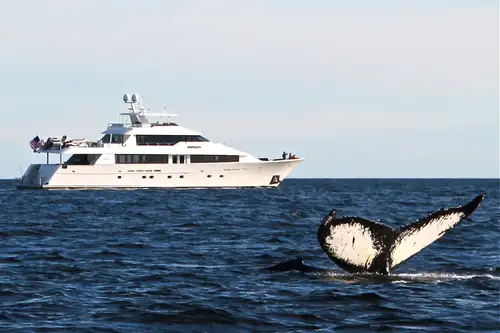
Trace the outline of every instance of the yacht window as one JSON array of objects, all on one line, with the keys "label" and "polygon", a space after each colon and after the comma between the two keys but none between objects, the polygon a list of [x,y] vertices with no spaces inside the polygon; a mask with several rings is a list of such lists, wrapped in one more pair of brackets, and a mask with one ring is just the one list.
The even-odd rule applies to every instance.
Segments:
[{"label": "yacht window", "polygon": [[102,143],[110,143],[110,138],[111,138],[110,134],[108,134],[104,135],[101,139]]},{"label": "yacht window", "polygon": [[186,156],[183,155],[179,156],[179,162],[180,164],[184,164],[185,162],[185,157]]},{"label": "yacht window", "polygon": [[230,162],[238,162],[239,160],[239,156],[237,155],[191,155],[191,163],[209,163]]},{"label": "yacht window", "polygon": [[136,145],[174,145],[180,142],[208,142],[209,140],[199,135],[136,135]]},{"label": "yacht window", "polygon": [[144,157],[143,163],[168,163],[168,155],[143,155]]},{"label": "yacht window", "polygon": [[68,165],[93,165],[98,160],[101,155],[102,154],[74,154],[67,160],[65,164]]},{"label": "yacht window", "polygon": [[195,136],[185,136],[185,140],[183,141],[194,142],[206,142],[210,141],[202,136],[197,135]]},{"label": "yacht window", "polygon": [[136,154],[116,154],[115,157],[115,164],[132,164],[130,163],[138,164],[153,164],[155,163],[160,164],[164,164],[168,163],[168,155],[150,154],[152,155]]},{"label": "yacht window", "polygon": [[111,143],[122,144],[123,142],[123,135],[121,134],[112,134],[111,137]]}]

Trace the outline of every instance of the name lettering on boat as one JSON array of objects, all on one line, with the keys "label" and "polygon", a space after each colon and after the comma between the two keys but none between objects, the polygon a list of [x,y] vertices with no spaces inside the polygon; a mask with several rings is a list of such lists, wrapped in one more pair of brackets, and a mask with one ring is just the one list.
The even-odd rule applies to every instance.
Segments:
[{"label": "name lettering on boat", "polygon": [[271,180],[270,183],[271,184],[281,183],[280,182],[280,176],[278,175],[273,175]]}]

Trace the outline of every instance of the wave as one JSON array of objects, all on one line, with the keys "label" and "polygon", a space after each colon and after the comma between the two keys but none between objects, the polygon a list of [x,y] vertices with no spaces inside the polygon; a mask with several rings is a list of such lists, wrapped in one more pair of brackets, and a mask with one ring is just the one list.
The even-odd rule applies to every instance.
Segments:
[{"label": "wave", "polygon": [[484,279],[500,281],[500,275],[493,274],[490,272],[486,273],[471,274],[455,273],[451,272],[447,273],[439,272],[428,272],[406,273],[398,273],[387,276],[372,274],[357,274],[333,272],[325,271],[327,272],[313,272],[312,275],[328,278],[339,282],[350,283],[438,283],[452,281],[476,279]]}]

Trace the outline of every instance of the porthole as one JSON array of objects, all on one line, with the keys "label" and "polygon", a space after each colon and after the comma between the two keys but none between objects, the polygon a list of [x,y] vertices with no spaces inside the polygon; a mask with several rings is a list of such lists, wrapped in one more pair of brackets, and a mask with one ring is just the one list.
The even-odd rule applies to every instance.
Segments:
[{"label": "porthole", "polygon": [[179,178],[184,178],[184,176],[182,175],[180,175]]},{"label": "porthole", "polygon": [[221,178],[222,178],[225,176],[223,175],[218,176]]},{"label": "porthole", "polygon": [[171,179],[173,177],[170,175],[166,177],[169,179]]},{"label": "porthole", "polygon": [[152,176],[149,176],[150,179],[154,178],[154,176],[150,175]]},{"label": "porthole", "polygon": [[142,176],[143,179],[147,178],[145,177],[147,176]]},{"label": "porthole", "polygon": [[123,178],[121,176],[117,176],[118,180],[119,179]]},{"label": "porthole", "polygon": [[207,175],[207,178],[211,178],[211,175]]}]

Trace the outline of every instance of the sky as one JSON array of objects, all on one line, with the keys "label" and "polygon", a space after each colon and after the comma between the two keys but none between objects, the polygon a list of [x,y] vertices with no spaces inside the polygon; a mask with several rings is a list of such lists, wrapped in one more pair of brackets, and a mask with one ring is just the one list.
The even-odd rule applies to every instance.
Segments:
[{"label": "sky", "polygon": [[499,13],[497,1],[416,0],[412,1],[270,0],[232,0],[134,1],[0,0],[4,14],[0,23],[0,100],[3,110],[0,178],[13,178],[32,163],[45,163],[45,156],[32,153],[28,143],[33,137],[64,136],[98,140],[108,123],[119,120],[119,113],[127,110],[121,98],[126,92],[142,95],[146,107],[156,111],[166,109],[181,116],[175,119],[183,126],[198,131],[211,140],[225,143],[259,157],[280,157],[283,149],[307,159],[290,174],[294,178],[499,178]]}]

